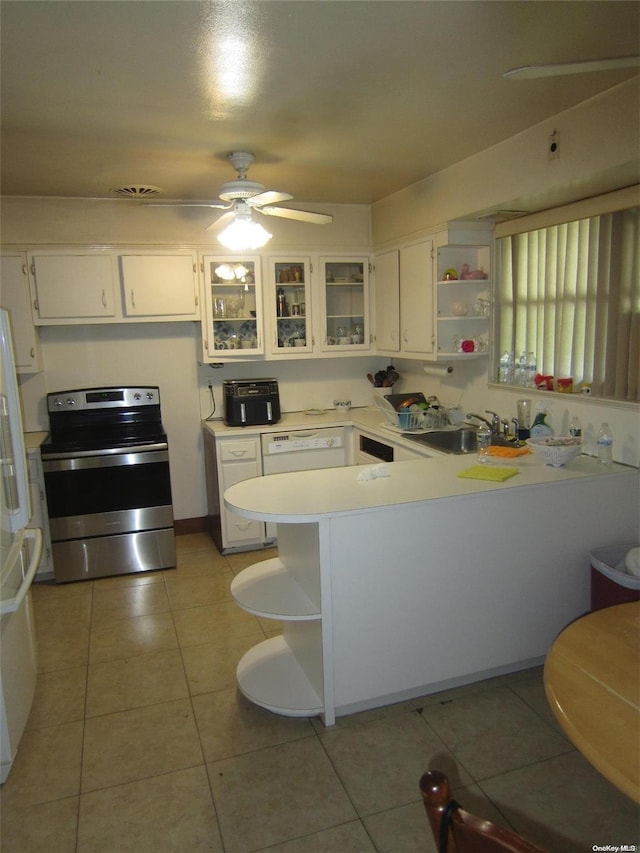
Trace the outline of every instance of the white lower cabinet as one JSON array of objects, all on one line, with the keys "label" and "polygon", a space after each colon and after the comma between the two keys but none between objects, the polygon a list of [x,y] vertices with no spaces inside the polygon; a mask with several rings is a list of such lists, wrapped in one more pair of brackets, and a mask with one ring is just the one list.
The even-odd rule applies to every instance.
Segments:
[{"label": "white lower cabinet", "polygon": [[206,428],[204,434],[205,460],[207,488],[209,530],[221,553],[246,550],[263,547],[265,543],[265,522],[250,519],[228,510],[224,504],[223,496],[226,489],[239,482],[262,475],[259,435],[247,438],[232,437],[216,439]]},{"label": "white lower cabinet", "polygon": [[246,611],[260,617],[282,621],[282,635],[267,639],[251,649],[242,657],[237,668],[238,685],[245,696],[257,705],[286,716],[314,716],[325,712],[325,669],[323,665],[323,619],[321,608],[319,540],[317,524],[278,524],[278,557],[254,564],[237,575],[231,584],[231,592],[238,605]]}]

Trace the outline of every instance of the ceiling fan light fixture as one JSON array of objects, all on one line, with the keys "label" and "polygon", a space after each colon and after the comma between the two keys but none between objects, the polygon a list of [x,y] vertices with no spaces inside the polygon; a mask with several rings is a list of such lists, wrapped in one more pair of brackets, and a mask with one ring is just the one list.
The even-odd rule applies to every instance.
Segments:
[{"label": "ceiling fan light fixture", "polygon": [[261,225],[253,221],[252,216],[238,215],[218,236],[218,241],[226,248],[233,251],[254,250],[262,248],[273,236]]}]

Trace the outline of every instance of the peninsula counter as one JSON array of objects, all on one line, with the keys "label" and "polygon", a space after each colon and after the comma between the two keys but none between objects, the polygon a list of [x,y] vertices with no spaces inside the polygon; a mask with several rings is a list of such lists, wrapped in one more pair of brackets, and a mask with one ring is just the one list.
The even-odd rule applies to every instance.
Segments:
[{"label": "peninsula counter", "polygon": [[425,458],[385,465],[387,477],[359,480],[367,465],[274,475],[239,482],[225,492],[225,505],[243,516],[278,523],[278,558],[256,563],[235,577],[231,592],[240,606],[255,615],[283,620],[283,634],[256,645],[239,661],[238,686],[251,701],[278,713],[295,716],[321,715],[326,726],[335,723],[335,717],[395,702],[541,663],[558,631],[589,608],[589,553],[595,548],[632,540],[638,535],[639,493],[637,469],[616,465],[605,471],[593,458],[579,457],[564,468],[552,468],[531,457],[517,458],[517,474],[503,483],[458,478],[457,474],[476,463],[470,456]]}]

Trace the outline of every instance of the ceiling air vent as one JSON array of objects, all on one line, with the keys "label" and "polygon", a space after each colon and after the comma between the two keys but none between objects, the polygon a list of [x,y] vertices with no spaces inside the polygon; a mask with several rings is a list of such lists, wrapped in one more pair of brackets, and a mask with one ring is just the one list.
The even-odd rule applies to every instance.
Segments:
[{"label": "ceiling air vent", "polygon": [[156,197],[162,193],[161,188],[155,186],[131,184],[111,189],[111,193],[115,196],[121,198],[129,198],[136,199]]}]

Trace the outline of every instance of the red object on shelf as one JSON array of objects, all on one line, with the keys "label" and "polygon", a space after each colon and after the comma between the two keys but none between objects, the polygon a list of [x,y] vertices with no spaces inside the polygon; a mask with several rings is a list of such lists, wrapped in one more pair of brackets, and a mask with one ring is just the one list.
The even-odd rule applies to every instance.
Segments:
[{"label": "red object on shelf", "polygon": [[475,344],[473,340],[463,340],[461,344],[461,348],[463,352],[468,353],[474,352],[475,348]]},{"label": "red object on shelf", "polygon": [[536,374],[534,378],[534,383],[536,388],[544,390],[553,391],[553,376],[549,375]]}]

